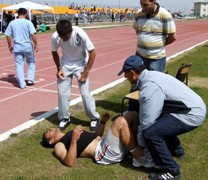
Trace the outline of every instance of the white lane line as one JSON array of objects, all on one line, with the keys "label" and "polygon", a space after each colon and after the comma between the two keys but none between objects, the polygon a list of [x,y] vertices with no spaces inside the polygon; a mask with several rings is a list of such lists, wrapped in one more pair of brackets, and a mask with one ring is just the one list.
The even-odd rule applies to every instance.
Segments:
[{"label": "white lane line", "polygon": [[178,53],[174,54],[171,56],[167,58],[167,61],[178,56],[179,55],[180,55],[192,49],[205,43],[208,42],[208,39],[204,41],[193,46],[182,51]]}]

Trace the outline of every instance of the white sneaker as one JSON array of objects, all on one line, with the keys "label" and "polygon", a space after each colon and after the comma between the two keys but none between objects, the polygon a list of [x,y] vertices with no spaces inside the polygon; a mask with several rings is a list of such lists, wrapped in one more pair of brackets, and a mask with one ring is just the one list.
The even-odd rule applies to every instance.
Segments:
[{"label": "white sneaker", "polygon": [[90,125],[90,130],[92,131],[96,131],[98,126],[99,126],[99,119],[93,119],[95,120],[91,120]]},{"label": "white sneaker", "polygon": [[59,127],[61,131],[65,129],[70,122],[70,119],[64,119],[60,121],[59,126]]},{"label": "white sneaker", "polygon": [[146,149],[144,149],[144,153],[142,157],[138,160],[134,158],[133,157],[133,161],[132,165],[135,167],[143,167],[150,168],[155,167],[155,164],[148,150]]}]

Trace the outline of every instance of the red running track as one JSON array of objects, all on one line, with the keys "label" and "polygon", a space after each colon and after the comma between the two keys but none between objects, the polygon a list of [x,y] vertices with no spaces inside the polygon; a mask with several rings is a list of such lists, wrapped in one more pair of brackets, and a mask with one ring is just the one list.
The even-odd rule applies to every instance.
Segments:
[{"label": "red running track", "polygon": [[[51,34],[39,34],[37,35],[39,47],[39,51],[36,55],[37,68],[36,73],[36,84],[27,88],[22,90],[17,87],[13,57],[9,52],[7,47],[6,38],[0,38],[0,105],[0,141],[5,139],[2,135],[9,133],[14,128],[28,122],[32,119],[38,121],[35,117],[39,117],[49,111],[53,113],[57,111],[50,111],[57,107],[56,73],[56,69],[53,62],[50,50],[50,42]],[[129,26],[121,26],[123,27],[105,28],[86,30],[95,46],[97,54],[95,62],[90,73],[90,89],[93,91],[98,89],[122,78],[116,75],[121,68],[125,59],[130,55],[135,54],[136,44],[136,36],[134,30]],[[191,20],[187,21],[176,21],[177,31],[177,40],[172,44],[167,47],[167,56],[172,57],[176,54],[184,51],[196,45],[208,40],[208,21],[204,20]],[[71,100],[80,97],[78,87],[76,81],[74,81],[73,86]]]}]

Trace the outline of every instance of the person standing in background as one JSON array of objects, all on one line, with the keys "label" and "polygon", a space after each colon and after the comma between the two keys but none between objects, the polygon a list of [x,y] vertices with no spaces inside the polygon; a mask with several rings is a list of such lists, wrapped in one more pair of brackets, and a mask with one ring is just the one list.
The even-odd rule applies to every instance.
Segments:
[{"label": "person standing in background", "polygon": [[6,26],[7,28],[9,24],[13,19],[14,21],[14,15],[13,17],[12,11],[9,11],[7,15],[6,13]]},{"label": "person standing in background", "polygon": [[79,15],[78,12],[76,12],[74,18],[75,16],[75,25],[78,26],[79,24],[78,23],[79,19]]},{"label": "person standing in background", "polygon": [[133,25],[137,35],[137,47],[136,54],[141,57],[145,65],[148,70],[154,70],[158,71],[163,72],[166,64],[166,51],[165,46],[170,44],[176,40],[176,27],[172,15],[165,9],[161,7],[157,2],[157,0],[140,0],[140,2],[142,9],[135,17]]},{"label": "person standing in background", "polygon": [[[10,22],[5,32],[5,36],[7,37],[7,41],[9,50],[12,53],[14,50],[14,57],[16,68],[16,78],[20,88],[23,89],[26,87],[26,83],[28,86],[33,85],[34,85],[35,81],[35,71],[36,67],[34,55],[34,49],[36,53],[37,51],[38,53],[38,48],[36,36],[36,31],[32,22],[26,19],[27,12],[25,8],[20,8],[18,11],[18,18]],[[26,58],[26,61],[28,65],[27,81],[25,83],[24,70],[24,58]],[[31,41],[31,40],[31,38],[34,44],[34,46]],[[12,43],[12,38],[13,40],[13,46]]]},{"label": "person standing in background", "polygon": [[31,21],[33,24],[36,30],[37,30],[37,19],[36,15],[33,15],[33,17]]},{"label": "person standing in background", "polygon": [[[172,15],[165,9],[161,7],[157,2],[157,0],[140,0],[140,2],[142,9],[141,11],[139,10],[135,17],[133,25],[137,35],[137,46],[136,55],[140,56],[142,59],[146,68],[146,69],[150,70],[163,72],[166,64],[166,51],[165,46],[170,44],[176,40],[176,27]],[[130,100],[129,103],[129,110],[134,110],[139,111],[139,106],[137,102]],[[135,85],[132,85],[130,91],[131,92],[137,90]]]},{"label": "person standing in background", "polygon": [[83,25],[85,26],[87,23],[87,15],[84,11],[82,14]]},{"label": "person standing in background", "polygon": [[115,13],[113,11],[111,15],[112,22],[116,21],[115,20]]},{"label": "person standing in background", "polygon": [[94,24],[93,23],[94,16],[92,12],[90,15],[90,24]]}]

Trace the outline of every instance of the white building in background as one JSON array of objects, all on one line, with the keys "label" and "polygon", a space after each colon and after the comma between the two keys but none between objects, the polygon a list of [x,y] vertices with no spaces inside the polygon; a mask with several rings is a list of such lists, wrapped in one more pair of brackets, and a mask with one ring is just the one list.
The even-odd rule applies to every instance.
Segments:
[{"label": "white building in background", "polygon": [[197,17],[208,17],[208,0],[201,0],[194,3],[194,15]]}]

